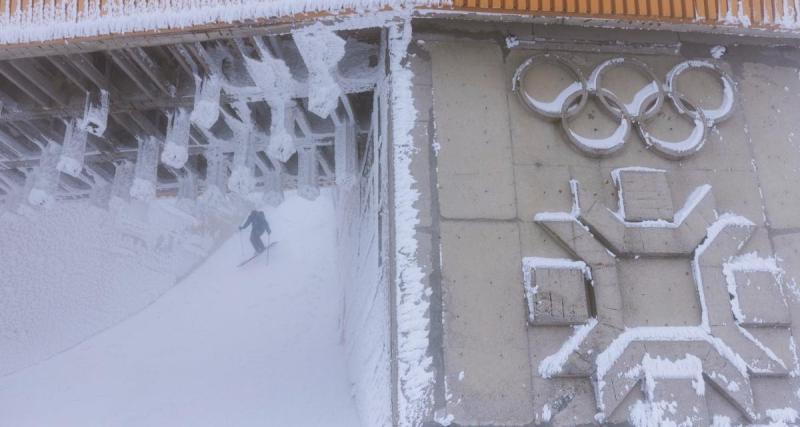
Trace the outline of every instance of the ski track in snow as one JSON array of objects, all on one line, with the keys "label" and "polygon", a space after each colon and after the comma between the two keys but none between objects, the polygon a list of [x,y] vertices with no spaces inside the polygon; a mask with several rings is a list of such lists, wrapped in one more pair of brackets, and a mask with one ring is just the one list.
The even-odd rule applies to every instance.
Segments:
[{"label": "ski track in snow", "polygon": [[235,267],[251,250],[247,232],[241,234],[245,255],[235,235],[190,276],[147,309],[70,350],[21,372],[0,379],[0,426],[171,426],[269,425],[274,426],[359,426],[346,375],[340,327],[342,291],[336,280],[334,211],[329,191],[313,203],[291,195],[278,209],[266,211],[277,245],[272,248],[269,266],[263,256],[241,268]]}]

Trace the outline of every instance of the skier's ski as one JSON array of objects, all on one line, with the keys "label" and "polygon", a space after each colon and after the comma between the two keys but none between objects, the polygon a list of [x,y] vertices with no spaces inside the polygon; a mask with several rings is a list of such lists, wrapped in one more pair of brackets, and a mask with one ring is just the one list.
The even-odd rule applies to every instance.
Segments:
[{"label": "skier's ski", "polygon": [[278,243],[279,242],[271,242],[263,252],[257,253],[251,257],[238,264],[237,267],[241,267],[248,263],[262,254],[267,253],[271,247]]}]

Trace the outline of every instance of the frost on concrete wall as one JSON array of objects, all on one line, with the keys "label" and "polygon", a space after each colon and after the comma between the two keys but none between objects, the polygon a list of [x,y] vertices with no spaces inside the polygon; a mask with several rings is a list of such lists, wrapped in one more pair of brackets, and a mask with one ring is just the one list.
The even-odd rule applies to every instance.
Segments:
[{"label": "frost on concrete wall", "polygon": [[[339,279],[345,285],[344,332],[348,370],[358,411],[363,425],[387,427],[392,425],[391,403],[392,383],[390,368],[391,363],[389,286],[387,245],[388,245],[387,223],[385,219],[386,205],[386,169],[377,167],[378,161],[386,156],[386,142],[384,133],[379,130],[379,137],[369,141],[370,149],[366,151],[360,178],[353,185],[337,187],[336,207],[339,246],[342,250],[338,251]],[[373,130],[381,129],[383,125],[378,112],[373,111]],[[373,108],[377,109],[385,95],[379,88]],[[355,145],[355,138],[349,141]]]},{"label": "frost on concrete wall", "polygon": [[[747,83],[735,63],[688,60],[680,54],[658,59],[639,56],[649,67],[639,67],[615,54],[561,53],[590,78],[582,80],[557,60],[533,71],[525,80],[535,101],[514,98],[508,78],[538,52],[519,48],[506,52],[491,42],[475,47],[470,41],[424,40],[432,59],[434,106],[439,149],[435,164],[440,212],[447,413],[456,425],[580,425],[584,424],[689,425],[769,425],[772,411],[800,407],[796,327],[790,320],[799,306],[787,289],[780,258],[797,252],[797,235],[779,251],[771,232],[776,220],[795,228],[798,221],[783,214],[798,198],[794,183],[781,184],[785,176],[795,176],[797,127],[786,113],[797,109],[797,72],[767,63],[754,67]],[[614,136],[621,120],[630,120],[634,129],[644,127],[647,132],[631,132],[626,139]],[[658,149],[653,137],[682,150],[683,158]],[[581,146],[565,135],[564,119],[579,137]],[[654,84],[667,92],[660,103]],[[623,144],[607,152],[588,150]],[[703,144],[697,128],[706,128]],[[645,72],[650,66],[658,79]]]}]

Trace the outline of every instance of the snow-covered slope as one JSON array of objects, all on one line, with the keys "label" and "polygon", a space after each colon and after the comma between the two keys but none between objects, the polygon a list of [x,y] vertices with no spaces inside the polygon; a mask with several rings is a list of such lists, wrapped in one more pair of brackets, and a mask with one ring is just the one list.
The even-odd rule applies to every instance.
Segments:
[{"label": "snow-covered slope", "polygon": [[0,426],[232,426],[359,426],[347,379],[340,327],[342,294],[335,270],[335,224],[330,194],[326,192],[315,203],[291,196],[276,210],[266,211],[277,245],[272,249],[269,266],[264,256],[241,268],[235,266],[250,250],[246,235],[234,236],[190,276],[148,308],[116,326],[51,359],[0,379]]}]

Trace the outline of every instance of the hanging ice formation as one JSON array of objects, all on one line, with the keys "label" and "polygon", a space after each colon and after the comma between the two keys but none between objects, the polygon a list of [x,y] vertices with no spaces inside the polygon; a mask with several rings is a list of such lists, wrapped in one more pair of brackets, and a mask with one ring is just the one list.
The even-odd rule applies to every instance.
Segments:
[{"label": "hanging ice formation", "polygon": [[55,195],[58,189],[59,181],[59,173],[57,166],[61,152],[61,146],[51,141],[43,150],[39,165],[34,174],[33,185],[28,195],[28,201],[32,206],[51,207],[55,200]]},{"label": "hanging ice formation", "polygon": [[67,125],[62,146],[62,150],[60,158],[57,165],[59,171],[77,178],[83,170],[85,152],[88,135],[87,131],[79,120],[70,120]]},{"label": "hanging ice formation", "polygon": [[249,74],[262,93],[270,108],[271,119],[270,138],[267,154],[271,157],[277,159],[282,162],[286,162],[296,151],[294,140],[294,122],[292,112],[292,92],[296,84],[289,68],[283,60],[274,57],[259,37],[254,37],[255,44],[259,52],[260,60],[253,59],[245,56],[244,61]]},{"label": "hanging ice formation", "polygon": [[294,134],[294,108],[287,104],[276,107],[270,106],[271,122],[269,141],[267,152],[268,156],[284,163],[296,152],[296,148]]},{"label": "hanging ice formation", "polygon": [[298,180],[297,189],[298,195],[309,200],[315,200],[320,194],[318,179],[318,169],[316,153],[316,146],[312,144],[301,145],[298,151]]},{"label": "hanging ice formation", "polygon": [[342,91],[337,82],[335,77],[338,73],[337,67],[339,62],[345,55],[345,40],[340,37],[320,23],[293,32],[295,42],[309,72],[309,110],[322,118],[327,118],[337,107]]},{"label": "hanging ice formation", "polygon": [[340,120],[335,129],[334,142],[335,170],[336,184],[342,188],[350,188],[356,183],[357,179],[358,162],[357,155],[357,148],[355,140],[355,124],[348,120]]},{"label": "hanging ice formation", "polygon": [[185,211],[192,211],[194,208],[197,196],[196,180],[194,175],[191,171],[187,170],[184,173],[178,176],[178,182],[177,205],[179,208]]},{"label": "hanging ice formation", "polygon": [[253,190],[255,182],[254,171],[254,163],[255,155],[252,138],[252,133],[248,132],[247,134],[243,135],[236,145],[231,173],[228,183],[228,188],[235,193],[242,195],[248,194]]},{"label": "hanging ice formation", "polygon": [[112,207],[126,202],[130,200],[131,187],[133,182],[135,166],[130,162],[126,160],[115,163],[115,174],[111,185],[110,204]]},{"label": "hanging ice formation", "polygon": [[264,194],[263,199],[265,203],[276,207],[282,203],[284,199],[282,176],[282,164],[270,158],[270,161],[272,168],[265,171],[264,180],[265,178]]},{"label": "hanging ice formation", "polygon": [[203,153],[206,160],[207,168],[205,184],[205,190],[199,200],[208,205],[213,206],[221,204],[225,202],[225,196],[223,190],[226,186],[226,164],[224,155],[221,148],[217,144],[213,144]]},{"label": "hanging ice formation", "polygon": [[186,108],[179,108],[170,115],[167,129],[165,145],[161,155],[161,160],[164,164],[177,169],[182,168],[188,159],[188,144],[190,136],[190,114]]},{"label": "hanging ice formation", "polygon": [[93,104],[90,94],[87,93],[86,103],[83,120],[80,124],[81,128],[90,133],[97,136],[102,136],[106,130],[110,104],[108,91],[102,89],[97,100]]},{"label": "hanging ice formation", "polygon": [[214,73],[204,78],[194,75],[195,85],[195,91],[194,106],[190,118],[192,122],[206,129],[214,125],[218,119],[221,87],[221,78]]},{"label": "hanging ice formation", "polygon": [[145,201],[151,200],[156,193],[158,154],[158,140],[152,136],[139,137],[138,144],[137,159],[133,183],[130,189],[130,195],[135,199]]},{"label": "hanging ice formation", "polygon": [[89,197],[91,205],[104,210],[109,208],[112,188],[112,184],[95,172],[89,167],[86,172],[92,177],[92,187]]}]

